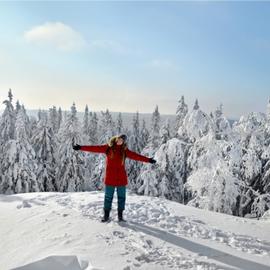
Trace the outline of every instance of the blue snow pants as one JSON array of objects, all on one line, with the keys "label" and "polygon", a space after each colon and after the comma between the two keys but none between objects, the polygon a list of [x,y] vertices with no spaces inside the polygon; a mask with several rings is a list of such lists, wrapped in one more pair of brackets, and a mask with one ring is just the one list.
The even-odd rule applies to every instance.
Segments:
[{"label": "blue snow pants", "polygon": [[126,193],[126,186],[112,186],[106,185],[105,188],[104,208],[106,210],[111,210],[112,204],[115,188],[117,189],[118,209],[119,210],[123,210],[125,209]]}]

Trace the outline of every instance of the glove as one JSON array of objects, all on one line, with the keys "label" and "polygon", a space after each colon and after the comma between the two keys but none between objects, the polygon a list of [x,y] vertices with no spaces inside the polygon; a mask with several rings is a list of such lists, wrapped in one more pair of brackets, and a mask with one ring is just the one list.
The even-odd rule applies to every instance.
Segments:
[{"label": "glove", "polygon": [[76,151],[81,149],[81,146],[77,144],[72,146],[75,151],[76,149]]},{"label": "glove", "polygon": [[156,163],[156,160],[152,158],[150,158],[149,163],[154,164]]}]

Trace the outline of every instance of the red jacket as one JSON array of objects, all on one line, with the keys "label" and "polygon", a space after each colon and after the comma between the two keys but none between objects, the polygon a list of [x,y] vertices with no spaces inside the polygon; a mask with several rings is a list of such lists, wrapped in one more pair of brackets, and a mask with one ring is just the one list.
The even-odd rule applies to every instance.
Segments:
[{"label": "red jacket", "polygon": [[[107,154],[106,155],[106,163],[105,180],[105,184],[107,185],[118,186],[123,186],[127,185],[128,181],[127,180],[127,174],[125,168],[125,162],[123,162],[123,158],[121,152],[122,145],[116,145],[115,147],[115,151],[113,157],[109,154],[111,153],[106,153],[109,147],[106,143],[105,145],[85,146],[81,146],[80,150],[84,151]],[[135,160],[145,162],[149,162],[150,158],[141,155],[129,150],[130,149],[126,148],[125,153],[125,157]]]}]

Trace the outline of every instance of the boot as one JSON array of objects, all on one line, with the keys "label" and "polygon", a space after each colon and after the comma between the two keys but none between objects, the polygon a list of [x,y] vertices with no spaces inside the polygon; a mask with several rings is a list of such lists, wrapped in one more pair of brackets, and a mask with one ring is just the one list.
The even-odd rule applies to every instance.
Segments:
[{"label": "boot", "polygon": [[104,208],[104,216],[102,220],[100,221],[105,222],[109,221],[110,210],[105,210]]},{"label": "boot", "polygon": [[127,221],[123,219],[123,210],[118,210],[118,221],[121,222],[125,222]]}]

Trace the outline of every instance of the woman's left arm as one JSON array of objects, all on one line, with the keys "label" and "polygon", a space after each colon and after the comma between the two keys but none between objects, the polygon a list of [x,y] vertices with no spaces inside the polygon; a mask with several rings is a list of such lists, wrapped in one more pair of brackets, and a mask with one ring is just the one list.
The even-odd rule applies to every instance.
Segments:
[{"label": "woman's left arm", "polygon": [[135,160],[144,162],[148,162],[149,163],[151,159],[145,156],[139,154],[128,149],[126,149],[126,156],[127,158]]}]

